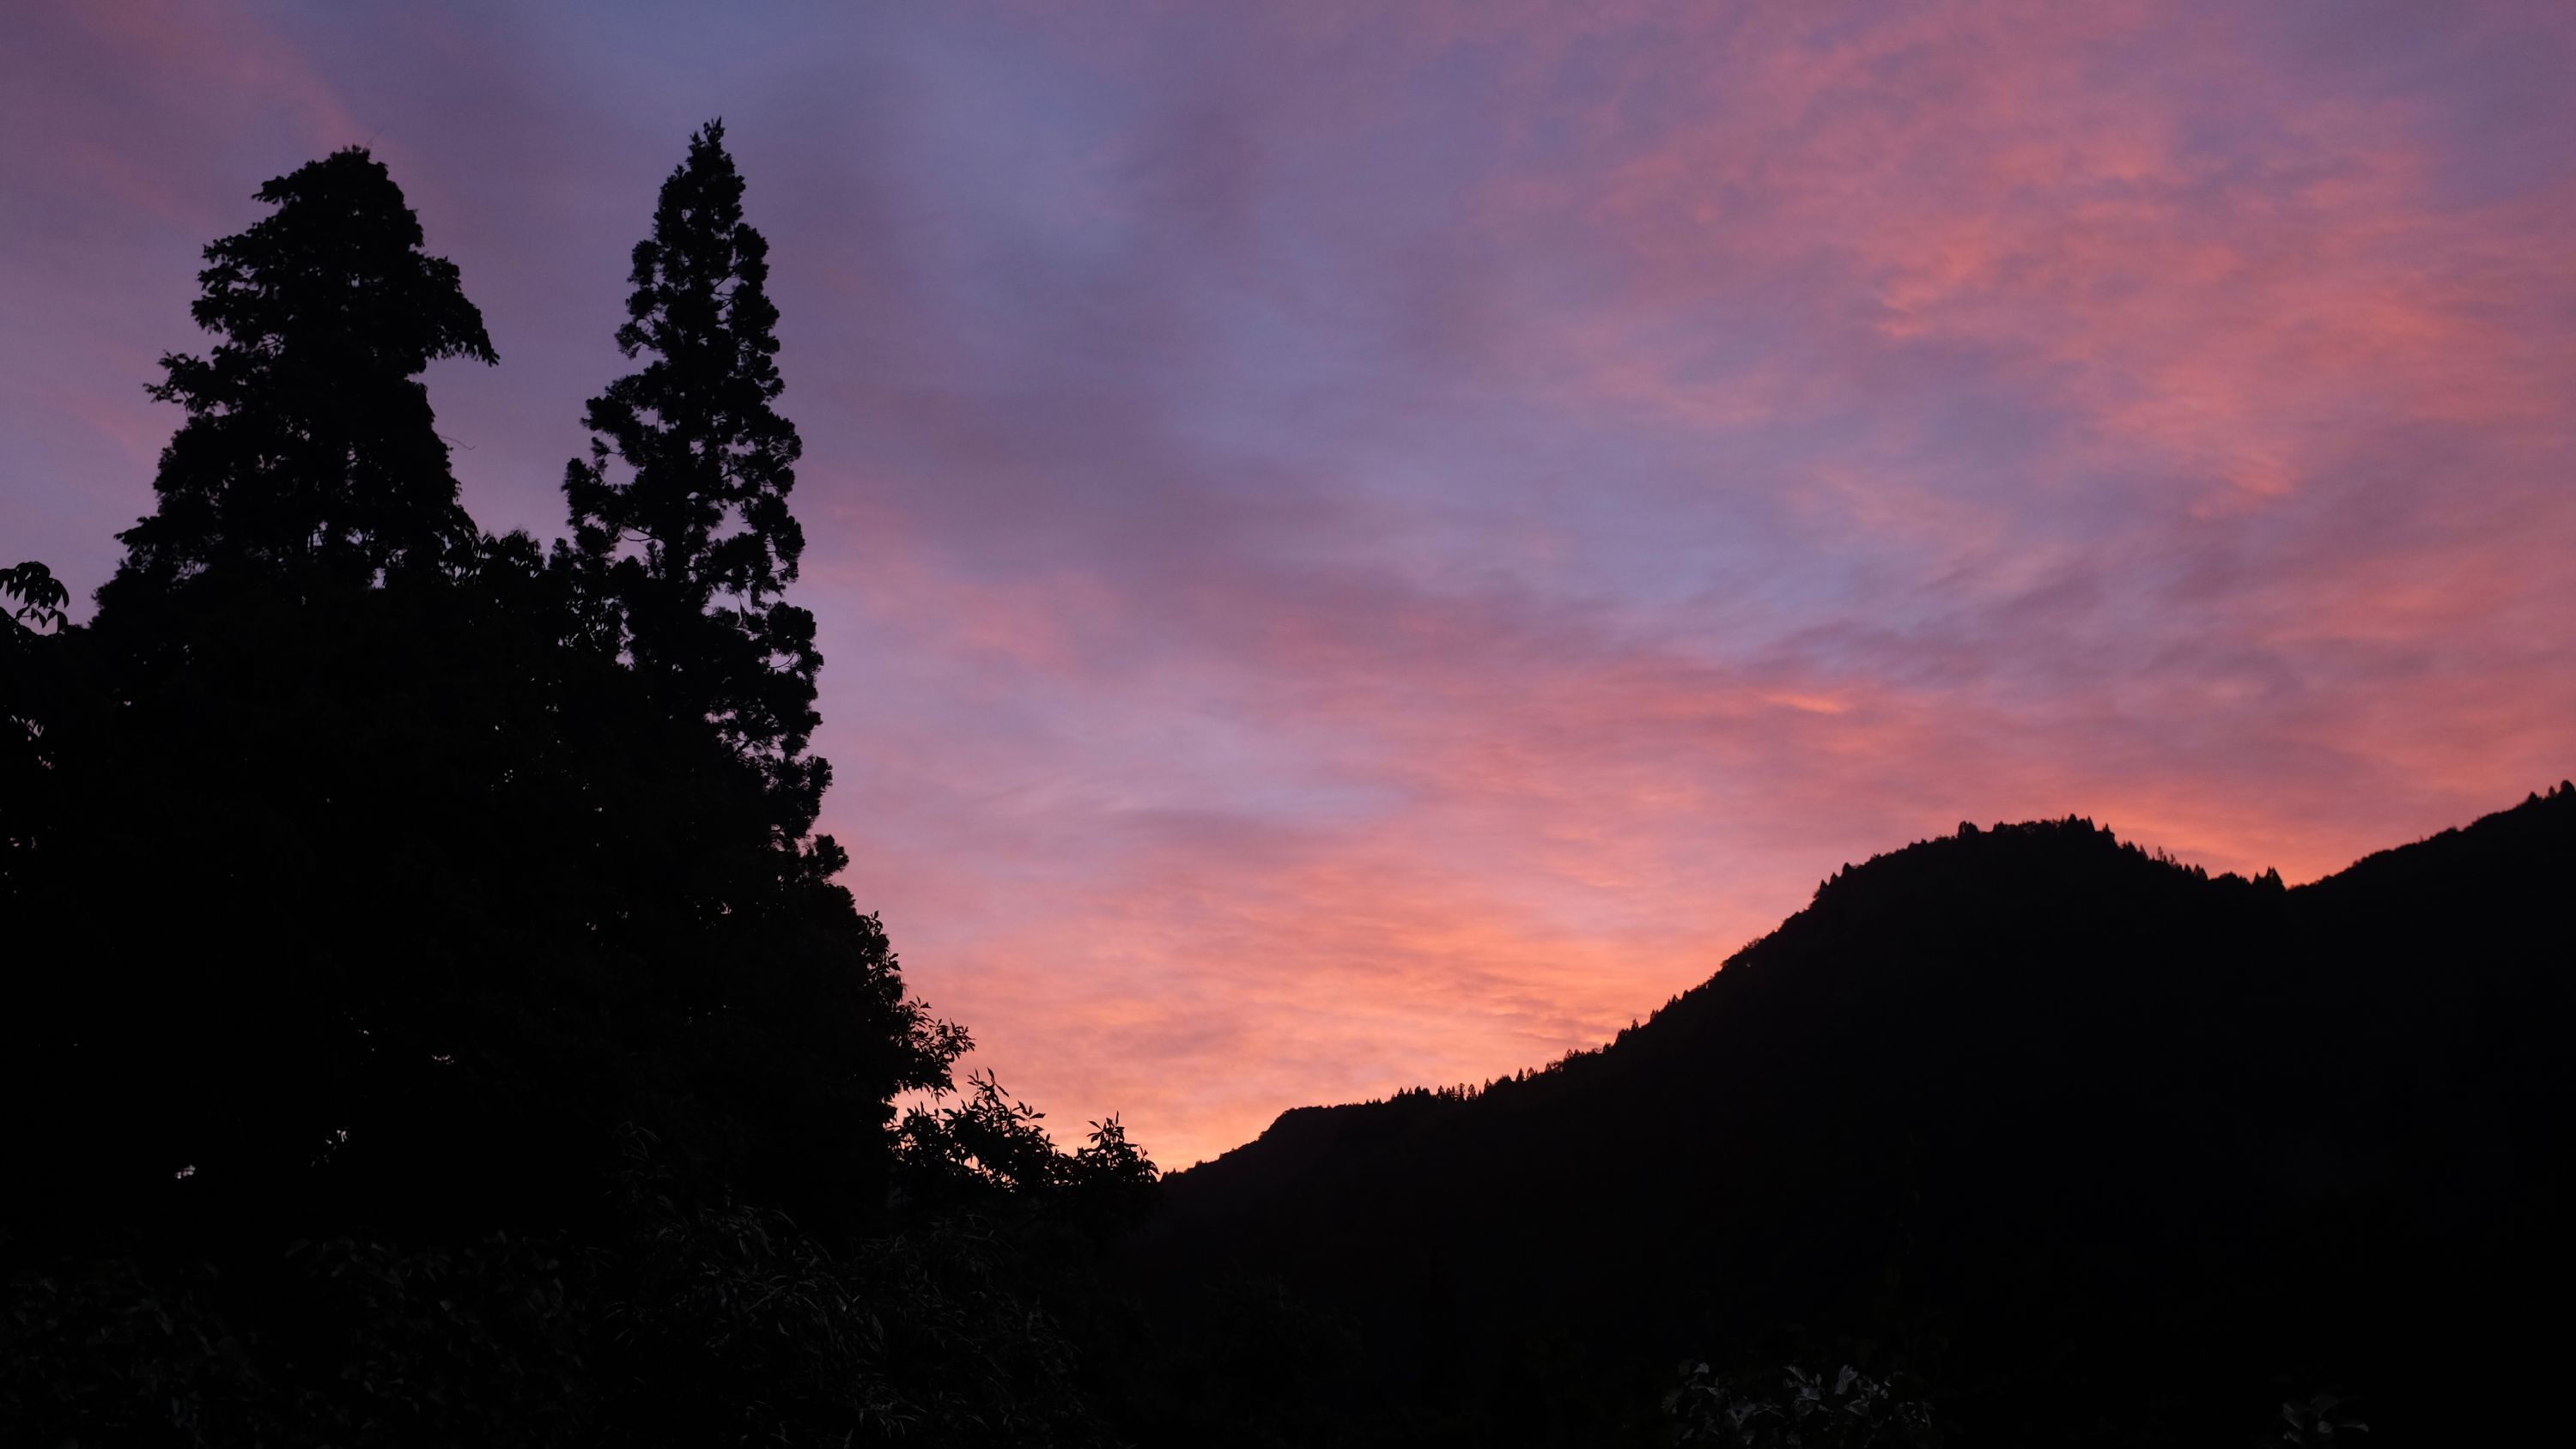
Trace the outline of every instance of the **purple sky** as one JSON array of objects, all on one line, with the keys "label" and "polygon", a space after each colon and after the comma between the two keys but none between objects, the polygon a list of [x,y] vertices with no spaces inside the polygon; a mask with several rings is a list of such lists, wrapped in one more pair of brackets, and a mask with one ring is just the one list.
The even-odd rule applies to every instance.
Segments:
[{"label": "purple sky", "polygon": [[982,1062],[1065,1124],[1119,1110],[1156,1158],[1178,1166],[1246,1139],[1285,1107],[1494,1075],[1600,1041],[1778,921],[1840,864],[1975,820],[2083,813],[2194,861],[2307,879],[2576,771],[2576,7],[2337,0],[2123,3],[1186,5],[32,4],[0,28],[0,564],[43,558],[83,597],[106,577],[178,413],[142,396],[160,352],[200,345],[186,315],[201,246],[258,218],[257,185],[339,145],[371,145],[486,314],[502,365],[439,364],[429,384],[483,526],[556,535],[583,400],[614,375],[626,256],[694,125],[721,114],[772,252],[809,550],[798,597],[822,618],[830,828],[924,996],[977,1034]]}]

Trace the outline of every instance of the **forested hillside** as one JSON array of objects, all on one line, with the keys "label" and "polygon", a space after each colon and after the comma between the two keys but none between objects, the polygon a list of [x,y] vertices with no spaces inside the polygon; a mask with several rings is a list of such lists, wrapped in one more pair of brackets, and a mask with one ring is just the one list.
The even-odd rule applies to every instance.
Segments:
[{"label": "forested hillside", "polygon": [[1678,1360],[1861,1368],[1911,1386],[1964,1443],[2220,1442],[2255,1433],[2285,1400],[2338,1392],[2370,1410],[2379,1442],[2477,1442],[2473,1428],[2521,1421],[2557,1349],[2569,1278],[2570,1026],[2576,1026],[2576,788],[2544,797],[2294,891],[2155,859],[2082,819],[1961,831],[1838,873],[1806,909],[1607,1048],[1485,1086],[1285,1114],[1261,1140],[1174,1178],[1151,1261],[1179,1278],[1220,1266],[1275,1275],[1351,1325],[1358,1376],[1390,1442],[1569,1443],[1625,1412],[1641,1437]]}]

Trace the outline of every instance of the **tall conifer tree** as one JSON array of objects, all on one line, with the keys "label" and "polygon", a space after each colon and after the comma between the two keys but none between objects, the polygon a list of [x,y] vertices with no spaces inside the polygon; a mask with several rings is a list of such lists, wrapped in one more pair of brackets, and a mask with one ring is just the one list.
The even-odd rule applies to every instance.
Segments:
[{"label": "tall conifer tree", "polygon": [[810,827],[828,778],[828,763],[804,753],[814,726],[818,653],[812,615],[779,597],[796,576],[804,538],[787,502],[802,445],[797,430],[771,406],[783,387],[775,359],[777,310],[766,294],[767,243],[743,218],[743,184],[716,120],[692,135],[686,159],[663,184],[650,234],[633,252],[629,319],[616,334],[623,355],[649,360],[588,403],[591,455],[568,465],[565,486],[578,557],[620,621],[623,649],[669,710],[708,720],[766,779],[781,842],[799,841]]},{"label": "tall conifer tree", "polygon": [[181,404],[189,414],[159,460],[156,512],[120,536],[130,553],[103,601],[235,566],[276,575],[364,584],[391,574],[462,567],[477,543],[419,376],[434,359],[459,356],[496,361],[481,315],[461,290],[456,266],[423,251],[423,229],[382,164],[352,147],[270,181],[255,195],[277,210],[248,230],[209,245],[193,317],[220,340],[207,356],[168,354],[153,397]]}]

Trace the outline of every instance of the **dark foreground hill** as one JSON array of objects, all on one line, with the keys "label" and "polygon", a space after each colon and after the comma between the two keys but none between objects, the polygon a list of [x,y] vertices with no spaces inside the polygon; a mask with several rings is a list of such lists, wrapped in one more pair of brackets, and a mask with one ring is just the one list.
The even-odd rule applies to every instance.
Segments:
[{"label": "dark foreground hill", "polygon": [[1675,1362],[1861,1364],[1929,1392],[1955,1443],[2247,1443],[2286,1398],[2331,1390],[2358,1397],[2378,1444],[2516,1442],[2484,1433],[2543,1414],[2570,1335],[2570,1192],[2576,787],[2544,797],[2299,888],[2207,873],[2152,856],[2081,820],[1959,831],[1842,872],[1799,914],[1605,1049],[1481,1089],[1288,1112],[1256,1142],[1176,1177],[1147,1262],[1171,1293],[1226,1277],[1273,1277],[1349,1331],[1341,1360],[1317,1368],[1335,1437],[1499,1445],[1648,1440]]}]

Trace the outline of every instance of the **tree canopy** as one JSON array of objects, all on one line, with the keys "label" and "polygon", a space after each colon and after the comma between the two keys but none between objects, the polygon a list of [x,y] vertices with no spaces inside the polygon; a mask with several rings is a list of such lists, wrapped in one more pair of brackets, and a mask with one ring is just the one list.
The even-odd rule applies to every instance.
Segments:
[{"label": "tree canopy", "polygon": [[455,356],[497,362],[479,310],[464,296],[455,264],[425,252],[423,230],[382,163],[352,147],[270,181],[256,195],[276,210],[248,230],[209,245],[193,317],[220,340],[205,356],[169,353],[152,396],[185,407],[187,418],[163,453],[155,483],[157,511],[120,536],[130,552],[110,597],[147,583],[167,586],[213,568],[261,567],[364,582],[394,571],[462,568],[476,543],[419,377],[431,361]]},{"label": "tree canopy", "polygon": [[829,778],[828,763],[804,753],[819,716],[814,705],[820,658],[812,615],[779,597],[796,578],[805,538],[787,503],[803,444],[794,426],[771,406],[784,388],[776,362],[778,310],[767,295],[768,243],[743,217],[745,184],[723,142],[721,121],[703,126],[661,189],[649,236],[633,249],[628,318],[615,335],[623,355],[648,360],[589,402],[585,418],[594,435],[588,457],[568,463],[564,484],[578,557],[610,612],[621,647],[667,709],[710,721],[766,778],[782,839],[798,839],[810,828]]},{"label": "tree canopy", "polygon": [[[1036,1297],[1091,1260],[1025,1244],[1096,1241],[1132,1216],[1155,1172],[1112,1125],[1065,1153],[1029,1119],[958,1108],[897,1116],[902,1093],[945,1094],[967,1035],[908,997],[892,942],[833,875],[845,857],[810,831],[829,772],[808,753],[819,659],[811,614],[783,600],[804,544],[786,501],[800,444],[783,416],[763,240],[743,219],[743,183],[710,124],[662,193],[620,345],[646,363],[590,407],[600,441],[567,482],[571,543],[482,534],[463,508],[421,375],[438,358],[495,359],[481,315],[379,161],[346,149],[261,187],[266,217],[209,247],[193,314],[215,345],[166,358],[153,395],[184,410],[122,564],[85,625],[40,563],[0,572],[0,956],[0,1071],[15,1192],[0,1208],[0,1254],[17,1306],[0,1321],[0,1438],[38,1442],[841,1442],[915,1432],[942,1442],[1087,1442],[1096,1426]],[[745,1314],[785,1283],[808,1305],[810,1339]]]}]

